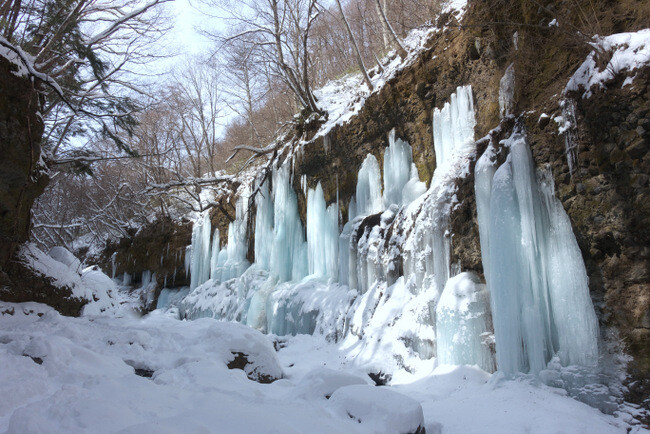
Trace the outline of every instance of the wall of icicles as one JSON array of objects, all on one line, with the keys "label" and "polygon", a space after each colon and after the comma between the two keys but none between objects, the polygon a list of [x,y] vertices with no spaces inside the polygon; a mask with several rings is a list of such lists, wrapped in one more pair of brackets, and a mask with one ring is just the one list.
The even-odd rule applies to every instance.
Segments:
[{"label": "wall of icicles", "polygon": [[[568,217],[554,193],[552,176],[536,170],[523,129],[519,126],[503,144],[491,144],[483,154],[477,157],[474,136],[475,119],[471,86],[458,87],[448,103],[433,112],[433,139],[437,165],[429,188],[419,180],[410,145],[391,132],[381,168],[373,155],[368,155],[359,170],[356,192],[348,206],[349,215],[340,216],[338,203],[327,205],[320,185],[305,191],[307,199],[306,228],[299,217],[297,197],[292,185],[290,161],[274,169],[271,185],[263,184],[255,198],[254,265],[245,260],[248,244],[246,203],[257,184],[240,193],[235,220],[229,225],[227,246],[220,246],[218,229],[212,230],[207,213],[195,224],[187,265],[191,273],[191,287],[180,294],[164,289],[159,306],[180,300],[180,314],[185,318],[213,317],[242,322],[263,331],[276,334],[319,333],[355,348],[357,358],[371,360],[379,351],[389,354],[392,363],[410,369],[435,357],[438,364],[475,364],[487,371],[540,373],[552,359],[564,365],[595,366],[598,360],[597,321],[589,294],[585,269]],[[473,162],[481,248],[486,284],[475,273],[465,272],[450,264],[450,213],[458,201],[454,180],[468,176]],[[503,164],[497,165],[498,152],[508,154]]]}]

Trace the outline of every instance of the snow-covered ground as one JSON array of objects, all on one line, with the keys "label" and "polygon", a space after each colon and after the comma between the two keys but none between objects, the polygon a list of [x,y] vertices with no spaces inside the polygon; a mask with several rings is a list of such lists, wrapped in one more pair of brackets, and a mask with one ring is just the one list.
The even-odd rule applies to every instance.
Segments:
[{"label": "snow-covered ground", "polygon": [[[273,338],[242,325],[205,318],[194,321],[181,321],[157,311],[141,319],[118,310],[115,316],[70,318],[61,316],[45,305],[0,303],[0,431],[15,433],[50,432],[283,432],[351,433],[356,432],[413,432],[421,422],[423,410],[426,433],[519,432],[609,433],[626,432],[627,423],[567,397],[563,390],[546,387],[525,377],[509,381],[473,367],[442,366],[416,377],[403,372],[386,387],[375,387],[363,367],[351,363],[348,349],[325,341],[322,337],[302,335],[278,339],[279,352],[273,350]],[[283,378],[267,385],[250,380],[243,370],[226,368],[235,351],[247,354],[252,369]],[[151,379],[135,374],[136,367],[139,374],[152,374]]]}]

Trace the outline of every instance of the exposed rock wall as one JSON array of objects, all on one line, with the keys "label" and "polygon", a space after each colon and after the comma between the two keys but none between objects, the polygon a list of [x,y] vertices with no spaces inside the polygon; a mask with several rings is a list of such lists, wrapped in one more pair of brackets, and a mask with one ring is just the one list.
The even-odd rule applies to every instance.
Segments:
[{"label": "exposed rock wall", "polygon": [[189,221],[178,222],[168,218],[163,218],[150,225],[144,227],[129,237],[125,237],[117,241],[109,242],[98,261],[103,269],[110,275],[118,276],[125,273],[132,275],[135,282],[139,282],[143,271],[155,272],[158,283],[161,289],[166,277],[169,285],[181,286],[189,285],[189,276],[186,276],[184,264],[186,247],[191,244],[191,236],[192,226]]},{"label": "exposed rock wall", "polygon": [[[624,341],[625,351],[634,358],[628,367],[629,400],[649,407],[650,377],[650,169],[650,69],[640,72],[632,85],[621,88],[624,77],[607,85],[608,89],[583,100],[580,95],[568,95],[576,102],[577,132],[577,167],[570,173],[565,147],[565,140],[553,118],[562,114],[561,104],[563,87],[591,49],[573,35],[559,29],[495,28],[483,23],[500,18],[487,5],[474,1],[464,23],[466,28],[450,28],[432,38],[429,50],[423,53],[418,63],[404,71],[377,94],[370,97],[358,116],[329,134],[330,151],[326,152],[320,139],[311,144],[296,165],[298,174],[307,174],[310,187],[321,181],[330,202],[336,197],[337,180],[343,213],[354,191],[358,169],[368,152],[374,154],[381,163],[388,133],[392,128],[413,146],[414,158],[422,180],[429,182],[435,167],[431,126],[431,111],[444,103],[458,85],[472,84],[477,118],[476,137],[481,137],[499,124],[498,92],[500,79],[507,66],[514,62],[516,72],[515,113],[523,115],[534,160],[539,167],[551,166],[558,195],[571,219],[587,268],[592,296],[603,330],[616,330]],[[451,215],[452,263],[459,263],[462,270],[482,271],[472,173],[458,185],[459,204]],[[540,13],[513,7],[511,21],[538,23]],[[506,137],[513,121],[506,121],[493,138],[496,142]],[[619,24],[617,31],[634,30]],[[546,121],[539,121],[542,113],[550,115]],[[478,145],[479,156],[487,142]]]}]

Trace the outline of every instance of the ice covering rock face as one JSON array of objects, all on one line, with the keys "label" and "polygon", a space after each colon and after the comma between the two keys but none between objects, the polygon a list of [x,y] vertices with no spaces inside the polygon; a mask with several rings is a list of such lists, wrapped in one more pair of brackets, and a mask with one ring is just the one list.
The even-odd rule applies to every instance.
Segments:
[{"label": "ice covering rock face", "polygon": [[202,215],[200,220],[195,223],[192,232],[192,246],[190,258],[190,264],[191,282],[190,287],[193,289],[206,281],[210,278],[211,264],[210,265],[211,255],[210,243],[211,241],[211,225],[209,213],[207,212]]},{"label": "ice covering rock face", "polygon": [[433,129],[436,163],[438,167],[443,166],[450,161],[451,155],[463,147],[470,145],[474,142],[474,128],[476,124],[474,112],[473,99],[471,86],[461,86],[456,89],[456,92],[451,95],[450,101],[445,103],[442,109],[435,109],[433,115]]},{"label": "ice covering rock face", "polygon": [[389,132],[389,146],[386,150],[384,156],[384,192],[383,196],[384,208],[387,208],[394,204],[400,206],[407,205],[426,191],[426,185],[420,181],[415,167],[412,161],[412,148],[408,143],[396,137],[396,133],[394,129]]},{"label": "ice covering rock face", "polygon": [[315,190],[309,189],[307,196],[307,235],[309,274],[321,277],[336,279],[338,275],[339,228],[338,219],[338,208],[336,204],[332,204],[328,207],[326,204],[322,187],[319,182]]},{"label": "ice covering rock face", "polygon": [[480,175],[476,179],[476,189],[479,217],[481,240],[487,240],[484,256],[484,265],[491,295],[496,343],[498,370],[506,374],[521,372],[539,373],[556,353],[563,363],[590,366],[596,365],[598,356],[597,333],[597,321],[589,294],[585,267],[566,212],[555,197],[550,176],[541,177],[536,174],[523,128],[518,126],[505,144],[509,151],[506,161],[495,172],[487,166],[494,165],[489,157],[493,150],[488,149],[479,162]]},{"label": "ice covering rock face", "polygon": [[356,191],[356,195],[352,200],[349,207],[348,220],[352,221],[355,217],[373,214],[380,212],[383,208],[381,186],[381,176],[378,161],[373,155],[369,154],[364,160],[358,173]]},{"label": "ice covering rock face", "polygon": [[437,352],[439,364],[462,365],[478,365],[481,369],[492,373],[495,369],[495,362],[489,343],[492,328],[488,292],[485,284],[482,284],[477,275],[471,272],[464,272],[448,280],[436,308]]},{"label": "ice covering rock face", "polygon": [[291,186],[290,179],[290,166],[286,164],[273,171],[274,222],[273,241],[271,252],[270,270],[272,275],[278,278],[280,282],[299,280],[308,274],[307,248],[303,226],[299,216],[296,193]]},{"label": "ice covering rock face", "polygon": [[[516,129],[504,145],[508,152],[506,162],[497,168],[496,148],[491,144],[475,165],[475,188],[483,258],[487,288],[471,273],[462,273],[450,263],[449,215],[456,202],[454,180],[467,174],[475,149],[473,141],[474,115],[471,86],[459,87],[449,103],[434,112],[434,142],[438,163],[429,190],[420,195],[422,188],[413,167],[410,146],[391,133],[384,158],[384,193],[378,188],[381,177],[376,159],[369,155],[360,169],[355,198],[350,205],[350,216],[356,216],[339,230],[338,206],[326,204],[321,184],[307,190],[306,229],[299,218],[296,192],[290,182],[290,162],[274,170],[272,192],[264,184],[257,199],[256,250],[258,277],[248,278],[249,273],[224,274],[194,290],[182,304],[191,317],[208,315],[243,322],[259,330],[279,335],[321,333],[331,338],[363,341],[357,357],[370,357],[377,345],[404,364],[437,356],[438,364],[471,364],[491,372],[496,368],[492,348],[492,321],[495,328],[498,369],[507,374],[522,372],[539,373],[555,355],[564,365],[594,365],[597,359],[596,320],[587,289],[586,273],[568,218],[554,194],[550,177],[537,176],[522,128]],[[244,228],[240,203],[237,217],[229,232],[226,262],[239,256],[245,260],[245,236],[236,227]],[[198,252],[207,237],[201,231],[197,230]]]},{"label": "ice covering rock face", "polygon": [[[309,333],[318,333],[334,340],[346,339],[362,341],[357,357],[361,359],[372,357],[379,345],[392,359],[389,365],[377,369],[391,369],[393,365],[416,364],[435,356],[436,326],[436,304],[448,278],[454,274],[449,260],[450,240],[448,219],[455,199],[453,186],[455,177],[468,173],[468,155],[472,153],[474,115],[471,88],[465,87],[457,90],[436,124],[444,133],[437,131],[436,148],[446,150],[447,159],[441,158],[429,191],[420,180],[412,159],[411,146],[391,131],[384,157],[383,178],[385,187],[382,194],[382,174],[375,157],[368,154],[359,171],[355,193],[349,207],[349,221],[340,228],[337,203],[327,206],[321,185],[309,190],[305,176],[299,181],[307,204],[305,228],[299,217],[297,196],[291,184],[291,159],[273,170],[272,189],[263,184],[256,197],[255,248],[256,264],[234,281],[219,275],[195,289],[179,304],[183,317],[195,318],[210,316],[243,322],[259,330],[279,335]],[[248,278],[256,273],[262,273],[254,279]]]}]

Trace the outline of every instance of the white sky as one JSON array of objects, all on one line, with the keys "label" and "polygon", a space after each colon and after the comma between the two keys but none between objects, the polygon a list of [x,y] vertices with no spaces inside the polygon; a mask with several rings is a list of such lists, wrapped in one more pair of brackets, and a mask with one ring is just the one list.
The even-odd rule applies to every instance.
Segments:
[{"label": "white sky", "polygon": [[196,56],[207,53],[212,48],[213,44],[210,40],[199,33],[198,28],[215,30],[225,28],[225,24],[221,20],[202,13],[201,10],[207,10],[207,6],[202,4],[200,0],[176,0],[168,6],[170,14],[174,19],[174,27],[167,36],[168,42],[167,50],[171,52],[180,54],[171,62],[174,64],[178,62],[182,62],[188,57]]}]

